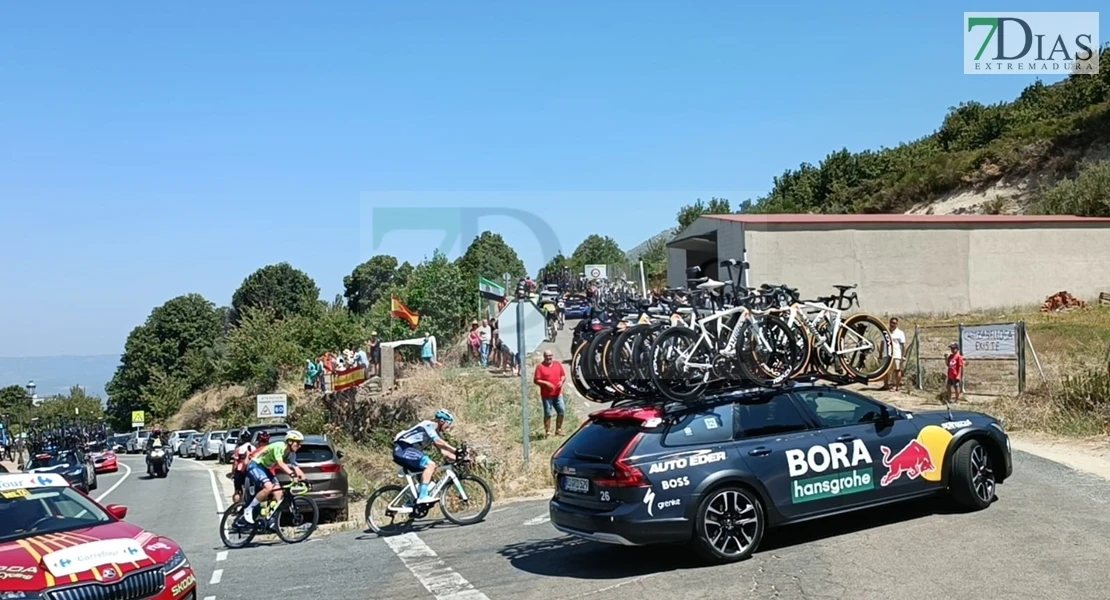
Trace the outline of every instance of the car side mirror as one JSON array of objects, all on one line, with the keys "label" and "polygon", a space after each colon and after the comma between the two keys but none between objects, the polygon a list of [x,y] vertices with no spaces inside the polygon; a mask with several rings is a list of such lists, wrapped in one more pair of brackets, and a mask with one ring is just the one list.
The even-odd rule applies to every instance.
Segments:
[{"label": "car side mirror", "polygon": [[106,507],[107,512],[116,518],[122,520],[127,516],[128,510],[127,506],[115,504],[113,504]]},{"label": "car side mirror", "polygon": [[337,450],[336,455],[338,459],[342,459],[344,457],[344,453],[342,451],[338,451]]}]

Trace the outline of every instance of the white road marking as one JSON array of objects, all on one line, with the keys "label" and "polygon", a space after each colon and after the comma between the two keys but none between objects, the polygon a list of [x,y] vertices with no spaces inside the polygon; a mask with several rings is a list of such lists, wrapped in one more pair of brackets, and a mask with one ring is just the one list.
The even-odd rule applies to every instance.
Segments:
[{"label": "white road marking", "polygon": [[452,569],[426,544],[414,533],[406,533],[401,535],[382,538],[423,586],[438,600],[489,600],[488,596],[478,590],[464,578]]},{"label": "white road marking", "polygon": [[113,491],[119,487],[130,475],[132,473],[132,469],[128,465],[124,464],[120,460],[120,466],[127,471],[126,473],[108,489],[94,499],[98,502],[102,501],[106,497]]},{"label": "white road marking", "polygon": [[218,552],[216,558],[217,562],[226,560],[228,556],[228,551],[220,551],[222,552]]},{"label": "white road marking", "polygon": [[523,523],[524,526],[530,526],[542,524],[550,521],[550,514],[545,514],[528,520]]},{"label": "white road marking", "polygon": [[216,478],[215,471],[207,469],[210,476],[210,480],[218,514],[222,515],[224,511],[223,503],[220,494],[218,484]]},{"label": "white road marking", "polygon": [[207,596],[203,599],[206,600],[216,600],[216,596]]},{"label": "white road marking", "polygon": [[210,585],[214,585],[220,583],[222,577],[223,571],[222,569],[218,569],[213,572],[210,582]]}]

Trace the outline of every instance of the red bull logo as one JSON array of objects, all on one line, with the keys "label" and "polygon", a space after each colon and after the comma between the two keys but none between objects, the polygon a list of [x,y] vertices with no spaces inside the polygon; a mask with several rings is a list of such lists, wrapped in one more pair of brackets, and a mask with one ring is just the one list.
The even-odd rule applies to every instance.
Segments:
[{"label": "red bull logo", "polygon": [[911,479],[915,479],[924,473],[934,471],[936,467],[928,450],[922,443],[915,439],[909,442],[902,450],[892,456],[889,448],[881,445],[882,459],[882,464],[888,468],[887,474],[882,477],[880,484],[884,487],[897,480],[904,474]]}]

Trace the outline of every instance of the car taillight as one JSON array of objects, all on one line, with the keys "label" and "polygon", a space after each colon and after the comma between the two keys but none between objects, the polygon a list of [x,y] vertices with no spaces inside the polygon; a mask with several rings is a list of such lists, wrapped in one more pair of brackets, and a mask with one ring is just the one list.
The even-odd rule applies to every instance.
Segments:
[{"label": "car taillight", "polygon": [[595,485],[603,487],[651,487],[645,475],[639,468],[628,464],[627,457],[639,442],[643,435],[642,433],[637,433],[617,457],[613,464],[613,475],[609,477],[600,477],[595,479]]},{"label": "car taillight", "polygon": [[328,473],[338,473],[342,467],[337,463],[327,463],[320,467],[321,472]]}]

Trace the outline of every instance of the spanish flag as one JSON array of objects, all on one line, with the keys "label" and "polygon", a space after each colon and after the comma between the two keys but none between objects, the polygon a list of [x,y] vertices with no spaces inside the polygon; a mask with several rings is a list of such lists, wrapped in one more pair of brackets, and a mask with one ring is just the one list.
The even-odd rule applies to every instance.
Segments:
[{"label": "spanish flag", "polygon": [[415,330],[418,327],[420,316],[405,306],[397,296],[392,296],[391,316],[407,321],[411,329]]}]

